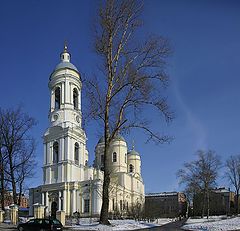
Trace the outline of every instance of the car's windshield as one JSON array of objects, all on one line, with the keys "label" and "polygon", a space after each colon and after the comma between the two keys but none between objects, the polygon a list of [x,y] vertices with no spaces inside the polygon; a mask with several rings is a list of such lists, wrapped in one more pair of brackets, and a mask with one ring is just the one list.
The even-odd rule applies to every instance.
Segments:
[{"label": "car's windshield", "polygon": [[61,224],[60,221],[56,220],[52,220],[53,224]]},{"label": "car's windshield", "polygon": [[34,222],[33,218],[32,220],[30,220],[26,223],[30,224],[34,223]]}]

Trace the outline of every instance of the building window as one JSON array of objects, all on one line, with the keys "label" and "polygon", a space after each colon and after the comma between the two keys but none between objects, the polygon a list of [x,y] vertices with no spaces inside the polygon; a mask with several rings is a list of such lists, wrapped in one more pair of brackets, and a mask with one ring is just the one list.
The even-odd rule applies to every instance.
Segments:
[{"label": "building window", "polygon": [[53,163],[58,163],[59,159],[59,147],[58,142],[54,142],[53,147]]},{"label": "building window", "polygon": [[101,166],[104,166],[104,155],[101,155]]},{"label": "building window", "polygon": [[129,171],[131,174],[134,170],[134,167],[131,163],[129,166]]},{"label": "building window", "polygon": [[114,211],[115,210],[115,206],[114,199],[112,199],[112,210]]},{"label": "building window", "polygon": [[77,143],[75,143],[75,149],[74,153],[75,163],[78,164],[79,164],[79,144]]},{"label": "building window", "polygon": [[127,163],[127,154],[125,152],[125,163]]},{"label": "building window", "polygon": [[74,109],[78,109],[78,90],[75,88],[74,87],[73,94],[73,101]]},{"label": "building window", "polygon": [[61,96],[60,91],[60,87],[57,87],[55,90],[55,109],[60,109],[60,94]]},{"label": "building window", "polygon": [[115,151],[113,154],[113,159],[112,160],[113,162],[117,162],[117,153]]},{"label": "building window", "polygon": [[56,182],[58,178],[58,168],[56,166],[54,169],[54,178]]},{"label": "building window", "polygon": [[43,173],[43,181],[45,184],[46,180],[46,170],[44,168]]},{"label": "building window", "polygon": [[124,201],[120,200],[120,211],[124,210],[123,209],[123,202]]},{"label": "building window", "polygon": [[90,202],[89,199],[85,199],[84,202],[84,213],[89,213],[90,210],[89,209]]},{"label": "building window", "polygon": [[85,161],[85,166],[88,166],[88,160]]}]

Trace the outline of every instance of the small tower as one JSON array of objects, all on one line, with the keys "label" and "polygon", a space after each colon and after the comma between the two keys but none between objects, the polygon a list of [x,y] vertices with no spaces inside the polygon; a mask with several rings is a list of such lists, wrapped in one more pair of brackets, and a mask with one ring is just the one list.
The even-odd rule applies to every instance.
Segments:
[{"label": "small tower", "polygon": [[134,146],[133,144],[132,150],[128,152],[127,157],[128,169],[128,173],[133,174],[135,174],[139,176],[140,178],[141,176],[141,160],[140,155],[136,150],[135,152]]},{"label": "small tower", "polygon": [[48,184],[84,180],[84,167],[88,160],[88,153],[86,149],[86,136],[84,131],[81,126],[82,117],[81,110],[81,89],[82,87],[81,78],[77,68],[70,62],[71,55],[68,51],[66,43],[63,51],[60,55],[60,63],[55,68],[50,77],[48,86],[50,91],[50,111],[49,115],[50,125],[44,135],[44,164],[43,168],[44,174],[44,184]]},{"label": "small tower", "polygon": [[[118,135],[112,140],[109,150],[111,157],[110,159],[111,173],[123,172],[127,172],[127,145],[125,140],[122,136]],[[98,143],[95,149],[95,162],[94,166],[99,169],[103,170],[104,160],[104,145],[105,145],[104,141],[104,137],[102,137],[98,142]]]}]

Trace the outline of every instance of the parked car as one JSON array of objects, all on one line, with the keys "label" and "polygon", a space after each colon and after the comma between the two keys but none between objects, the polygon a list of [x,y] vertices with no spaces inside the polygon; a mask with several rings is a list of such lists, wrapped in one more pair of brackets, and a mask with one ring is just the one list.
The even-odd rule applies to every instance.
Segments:
[{"label": "parked car", "polygon": [[63,226],[62,225],[60,221],[56,219],[32,219],[28,221],[29,222],[19,224],[17,227],[18,230],[21,231],[62,231]]}]

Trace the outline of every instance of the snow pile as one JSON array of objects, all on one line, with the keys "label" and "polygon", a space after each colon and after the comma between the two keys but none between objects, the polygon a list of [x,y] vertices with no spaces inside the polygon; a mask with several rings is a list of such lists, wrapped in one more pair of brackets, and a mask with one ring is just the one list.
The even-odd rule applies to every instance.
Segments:
[{"label": "snow pile", "polygon": [[207,231],[229,231],[236,230],[240,229],[240,217],[230,218],[231,219],[220,220],[223,218],[219,217],[219,220],[218,218],[206,221],[206,219],[190,219],[187,223],[187,224],[182,227],[182,229],[187,230]]},{"label": "snow pile", "polygon": [[110,220],[111,224],[111,226],[107,226],[99,224],[100,223],[94,220],[90,223],[86,220],[84,219],[80,219],[79,225],[75,225],[71,226],[71,229],[78,230],[97,230],[101,231],[122,230],[131,230],[138,229],[149,228],[161,225],[168,223],[172,221],[171,219],[157,219],[159,220],[155,222],[155,224],[141,221],[129,220]]}]

